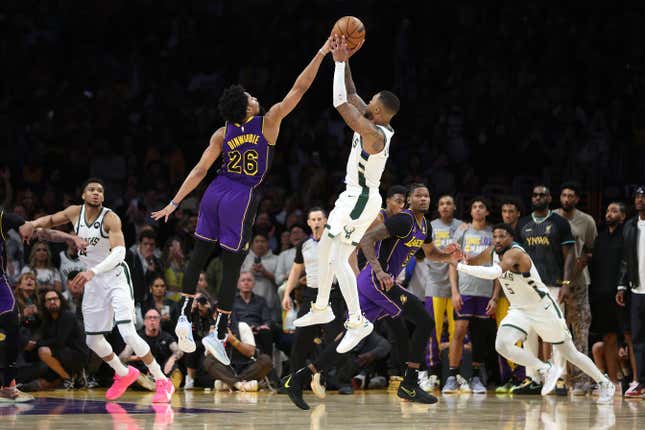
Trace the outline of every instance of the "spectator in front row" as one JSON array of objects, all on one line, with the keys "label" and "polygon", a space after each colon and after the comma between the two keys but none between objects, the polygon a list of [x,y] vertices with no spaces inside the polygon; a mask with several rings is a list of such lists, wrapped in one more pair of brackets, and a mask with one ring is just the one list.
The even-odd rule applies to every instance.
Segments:
[{"label": "spectator in front row", "polygon": [[29,258],[29,264],[22,268],[21,273],[31,272],[35,273],[37,281],[38,291],[50,289],[54,289],[58,291],[62,290],[61,276],[59,270],[53,265],[51,253],[48,243],[44,241],[37,241],[32,247]]},{"label": "spectator in front row", "polygon": [[[173,336],[161,328],[161,315],[156,308],[149,308],[144,315],[144,329],[138,332],[141,337],[150,347],[150,351],[162,367],[162,371],[166,376],[170,376],[175,369],[178,361],[182,356],[183,352],[179,350],[178,346]],[[143,381],[142,385],[149,390],[154,391],[155,387],[154,379],[149,375],[149,369],[141,359],[141,357],[135,356],[132,347],[126,344],[124,350],[119,354],[119,358],[124,362],[135,367],[144,375],[148,376],[148,381]]]},{"label": "spectator in front row", "polygon": [[41,377],[23,386],[23,391],[34,391],[55,387],[61,378],[65,388],[70,389],[74,387],[73,377],[82,371],[88,361],[89,353],[84,341],[83,330],[75,317],[67,308],[67,304],[61,292],[54,290],[50,290],[45,293],[44,298],[42,338],[37,342],[38,356],[48,369]]},{"label": "spectator in front row", "polygon": [[148,288],[149,288],[148,297],[142,305],[142,314],[145,315],[149,309],[156,309],[159,313],[161,317],[161,327],[166,333],[174,333],[174,327],[178,318],[177,304],[167,297],[167,288],[164,278],[159,272],[149,277]]},{"label": "spectator in front row", "polygon": [[242,271],[238,280],[238,293],[234,300],[232,311],[236,315],[239,322],[244,322],[250,327],[255,338],[254,346],[256,344],[262,353],[271,354],[273,341],[271,330],[271,315],[265,299],[254,293],[255,281],[254,277],[252,273]]},{"label": "spectator in front row", "polygon": [[269,244],[266,233],[258,232],[253,235],[251,248],[242,265],[241,271],[246,272],[252,272],[255,279],[255,294],[263,297],[272,313],[271,318],[278,321],[278,306],[279,306],[275,281],[275,274],[277,266],[278,257],[272,253]]},{"label": "spectator in front row", "polygon": [[242,391],[258,391],[258,381],[267,376],[272,369],[272,361],[269,355],[263,353],[257,354],[253,332],[248,324],[238,320],[234,310],[231,316],[227,339],[227,351],[231,361],[230,367],[223,365],[209,353],[204,359],[203,366],[209,376],[215,380],[215,390],[229,390],[233,388]]},{"label": "spectator in front row", "polygon": [[193,337],[196,344],[196,349],[194,352],[185,354],[185,364],[187,372],[184,387],[185,390],[194,389],[196,380],[198,386],[207,387],[211,387],[214,380],[202,372],[204,356],[204,346],[201,341],[204,337],[208,336],[211,330],[215,325],[215,321],[212,315],[213,304],[208,295],[201,292],[197,292],[192,303],[191,314]]},{"label": "spectator in front row", "polygon": [[156,233],[150,229],[143,229],[139,235],[138,240],[138,244],[134,252],[129,248],[126,254],[125,261],[128,265],[132,277],[132,281],[134,289],[134,297],[135,303],[142,304],[147,297],[146,284],[146,276],[152,276],[153,273],[162,273],[162,265],[160,260],[155,256],[156,242]]}]

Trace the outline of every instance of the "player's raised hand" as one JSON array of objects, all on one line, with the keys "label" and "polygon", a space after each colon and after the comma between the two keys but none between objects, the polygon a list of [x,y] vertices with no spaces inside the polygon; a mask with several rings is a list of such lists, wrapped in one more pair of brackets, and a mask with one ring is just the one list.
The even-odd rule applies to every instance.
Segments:
[{"label": "player's raised hand", "polygon": [[163,210],[152,212],[151,214],[151,218],[155,220],[160,220],[158,219],[164,218],[164,222],[167,222],[169,217],[175,210],[177,206],[175,206],[172,202],[162,209]]},{"label": "player's raised hand", "polygon": [[350,55],[344,35],[339,37],[338,35],[334,35],[334,37],[331,43],[331,50],[334,61],[339,62],[344,62],[348,60]]},{"label": "player's raised hand", "polygon": [[326,55],[331,51],[332,37],[330,36],[325,42],[323,46],[321,47],[319,51],[322,55]]}]

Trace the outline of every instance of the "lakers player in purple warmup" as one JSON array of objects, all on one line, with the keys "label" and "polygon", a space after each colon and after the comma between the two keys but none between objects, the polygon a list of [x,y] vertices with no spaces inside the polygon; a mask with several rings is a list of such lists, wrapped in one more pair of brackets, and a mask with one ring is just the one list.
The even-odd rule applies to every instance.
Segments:
[{"label": "lakers player in purple warmup", "polygon": [[[365,317],[372,322],[381,318],[403,318],[413,323],[416,327],[411,339],[408,339],[408,332],[397,334],[397,342],[407,345],[407,357],[401,357],[408,364],[404,379],[397,392],[398,397],[411,401],[422,403],[435,403],[437,399],[420,388],[418,384],[418,370],[424,359],[426,342],[435,324],[422,303],[415,295],[393,282],[421,247],[429,260],[448,262],[451,254],[457,250],[457,245],[450,245],[444,253],[435,248],[432,241],[431,227],[424,217],[430,206],[430,196],[428,188],[422,184],[412,184],[407,199],[410,208],[388,218],[384,222],[370,228],[363,236],[359,244],[368,262],[359,275],[357,281],[360,305]],[[310,409],[302,396],[302,387],[315,372],[326,364],[337,361],[340,355],[336,349],[341,339],[326,347],[317,362],[301,369],[290,377],[285,383],[290,399],[301,409]]]},{"label": "lakers player in purple warmup", "polygon": [[[222,163],[217,176],[208,187],[201,200],[197,227],[195,233],[197,240],[182,283],[182,289],[185,296],[190,297],[194,295],[199,274],[218,246],[222,250],[223,274],[222,286],[218,299],[217,331],[202,340],[206,348],[216,358],[227,366],[230,362],[224,347],[228,323],[241,266],[247,252],[251,232],[260,198],[258,190],[268,172],[282,121],[297,105],[314,80],[323,59],[330,50],[330,40],[328,40],[301,73],[284,99],[271,107],[263,116],[258,100],[237,84],[225,90],[219,101],[219,111],[227,123],[214,133],[200,160],[190,173],[170,203],[162,210],[151,213],[154,220],[167,219],[187,195],[192,192],[203,179],[214,162],[221,156]],[[192,335],[191,325],[182,311],[175,331],[179,339],[179,348],[186,352],[192,352],[196,348]],[[185,300],[184,309],[188,306]]]}]

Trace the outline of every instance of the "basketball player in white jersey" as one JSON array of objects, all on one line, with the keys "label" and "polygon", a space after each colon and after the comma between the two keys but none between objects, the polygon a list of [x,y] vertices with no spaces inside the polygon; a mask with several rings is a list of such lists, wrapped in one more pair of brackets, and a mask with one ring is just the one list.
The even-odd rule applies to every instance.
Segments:
[{"label": "basketball player in white jersey", "polygon": [[[484,279],[498,279],[510,303],[508,314],[501,322],[497,334],[495,349],[506,358],[527,367],[535,368],[545,379],[541,395],[547,395],[552,391],[563,369],[557,365],[558,359],[554,356],[554,364],[542,361],[526,349],[518,347],[515,343],[527,340],[527,334],[533,329],[544,341],[552,344],[555,353],[575,365],[597,382],[600,388],[598,403],[613,403],[615,387],[611,381],[601,373],[590,358],[576,349],[562,313],[557,303],[550,294],[547,286],[543,283],[537,270],[530,257],[523,248],[513,242],[515,233],[514,229],[508,224],[497,224],[493,229],[493,246],[468,261],[459,262],[457,257],[453,257],[450,264],[456,265],[458,271]],[[492,259],[492,266],[482,266],[482,264]]]},{"label": "basketball player in white jersey", "polygon": [[333,83],[333,104],[349,127],[354,131],[345,180],[346,190],[340,194],[329,216],[325,231],[319,244],[319,284],[317,297],[309,312],[293,322],[298,327],[329,323],[335,317],[329,303],[329,298],[333,276],[336,275],[341,291],[347,305],[349,318],[346,323],[347,331],[337,348],[338,353],[348,352],[373,330],[373,325],[362,315],[358,297],[356,277],[349,263],[349,258],[365,232],[379,213],[383,201],[379,192],[380,180],[388,158],[390,142],[394,132],[390,125],[390,121],[400,108],[400,102],[396,95],[388,91],[378,92],[367,104],[357,95],[347,60],[360,46],[349,52],[344,38],[334,36],[331,50],[336,64]]},{"label": "basketball player in white jersey", "polygon": [[106,392],[106,399],[115,400],[121,396],[132,383],[138,379],[139,371],[131,366],[126,367],[114,353],[104,334],[110,333],[115,323],[125,343],[133,348],[135,353],[148,367],[156,382],[156,392],[152,403],[169,403],[174,389],[172,383],[163,373],[159,365],[152,355],[148,344],[137,334],[134,324],[134,304],[132,284],[129,268],[124,261],[126,251],[120,218],[111,210],[102,206],[104,199],[104,188],[101,179],[92,178],[85,182],[82,193],[83,204],[70,206],[60,212],[39,218],[32,222],[35,228],[48,228],[69,223],[73,225],[78,236],[88,242],[85,250],[79,253],[80,260],[89,269],[78,274],[71,282],[70,286],[85,286],[82,307],[87,345],[115,370],[114,383]]}]

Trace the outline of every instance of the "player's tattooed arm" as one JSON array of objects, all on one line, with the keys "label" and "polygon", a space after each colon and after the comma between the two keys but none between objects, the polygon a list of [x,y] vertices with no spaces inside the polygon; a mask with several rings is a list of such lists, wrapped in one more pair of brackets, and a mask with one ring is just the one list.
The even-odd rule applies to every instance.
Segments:
[{"label": "player's tattooed arm", "polygon": [[394,282],[393,278],[387,273],[386,274],[376,256],[375,247],[376,243],[391,236],[390,233],[384,224],[380,224],[375,228],[366,232],[363,236],[359,243],[361,249],[383,289],[388,290],[393,286]]},{"label": "player's tattooed arm", "polygon": [[366,111],[367,105],[363,100],[357,93],[356,87],[353,80],[349,64],[349,61],[346,61],[345,72],[345,80],[346,88],[347,92],[348,102],[355,106],[359,111],[359,112],[363,113]]},{"label": "player's tattooed arm", "polygon": [[77,236],[57,230],[49,229],[43,229],[39,228],[36,231],[34,236],[39,240],[51,242],[63,242],[69,244],[67,245],[73,244],[80,250],[84,250],[87,245],[87,241]]}]

